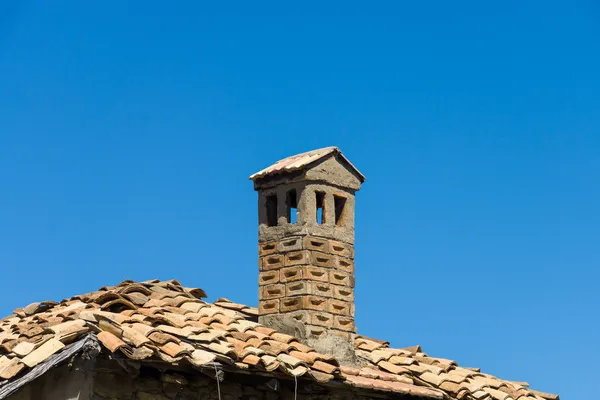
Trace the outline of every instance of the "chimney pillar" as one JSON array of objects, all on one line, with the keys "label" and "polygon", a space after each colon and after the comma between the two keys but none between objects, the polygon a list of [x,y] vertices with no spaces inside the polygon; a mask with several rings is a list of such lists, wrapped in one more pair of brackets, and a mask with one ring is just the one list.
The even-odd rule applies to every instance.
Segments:
[{"label": "chimney pillar", "polygon": [[[354,318],[354,196],[365,179],[341,153],[336,147],[312,151],[287,158],[252,176],[259,198],[259,322],[265,325],[297,337],[318,351],[335,356],[342,363],[352,365],[356,363],[354,348],[355,327]],[[281,165],[294,165],[295,168],[282,168]]]}]

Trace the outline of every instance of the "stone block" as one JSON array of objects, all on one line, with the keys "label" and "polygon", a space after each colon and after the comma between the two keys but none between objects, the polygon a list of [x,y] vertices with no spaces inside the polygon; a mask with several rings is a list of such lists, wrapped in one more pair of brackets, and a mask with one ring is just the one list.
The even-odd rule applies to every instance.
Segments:
[{"label": "stone block", "polygon": [[294,320],[301,323],[306,324],[310,323],[310,319],[312,312],[313,311],[295,311],[297,312],[292,312],[285,315],[288,316]]},{"label": "stone block", "polygon": [[347,258],[353,258],[353,246],[345,243],[333,240],[329,240],[329,252],[332,254]]},{"label": "stone block", "polygon": [[304,248],[308,250],[314,251],[329,252],[329,244],[327,239],[320,238],[312,236],[308,236],[304,238]]},{"label": "stone block", "polygon": [[279,299],[272,299],[274,300],[269,300],[259,301],[259,314],[262,315],[268,314],[277,313],[280,311],[280,306]]},{"label": "stone block", "polygon": [[259,243],[259,256],[261,257],[273,254],[277,252],[278,250],[278,242],[274,241],[270,241],[272,242]]},{"label": "stone block", "polygon": [[141,400],[169,400],[169,397],[166,396],[161,393],[150,393],[143,391],[136,393],[136,399]]},{"label": "stone block", "polygon": [[327,298],[322,297],[313,295],[304,298],[304,308],[308,310],[324,311],[326,310],[327,302]]},{"label": "stone block", "polygon": [[259,273],[259,285],[261,286],[273,284],[278,283],[280,279],[280,271],[274,270],[270,270],[272,271],[266,271]]},{"label": "stone block", "polygon": [[326,268],[311,266],[303,267],[303,278],[306,280],[310,280],[324,282],[328,282],[329,280],[328,270]]},{"label": "stone block", "polygon": [[299,280],[303,279],[303,267],[299,266],[283,268],[279,271],[280,276],[279,278],[280,282],[285,283]]},{"label": "stone block", "polygon": [[262,264],[261,262],[260,268],[261,266],[261,271],[266,271],[278,269],[284,266],[284,256],[280,254],[272,254],[274,255],[269,255],[261,258]]},{"label": "stone block", "polygon": [[331,329],[329,334],[333,334],[341,337],[345,339],[350,341],[350,343],[353,343],[354,339],[353,334],[354,336],[354,332],[337,330],[335,329]]},{"label": "stone block", "polygon": [[174,399],[178,397],[182,391],[183,389],[182,385],[180,385],[176,383],[171,383],[163,382],[163,392],[166,396],[166,397],[170,399]]},{"label": "stone block", "polygon": [[334,267],[344,271],[350,274],[354,274],[354,262],[352,259],[338,256],[334,256]]},{"label": "stone block", "polygon": [[319,282],[307,282],[308,286],[309,284],[311,294],[324,297],[332,297],[333,295],[333,291],[331,286],[329,283]]},{"label": "stone block", "polygon": [[284,263],[286,267],[290,266],[310,264],[310,252],[306,251],[297,251],[293,252],[285,253],[285,259]]},{"label": "stone block", "polygon": [[233,382],[226,380],[221,384],[221,388],[222,396],[223,400],[234,399],[236,400],[242,398],[243,392],[242,385],[236,382]]},{"label": "stone block", "polygon": [[279,241],[277,249],[278,249],[278,252],[283,252],[298,251],[303,249],[303,244],[302,237],[298,236],[299,237],[294,237],[283,239]]},{"label": "stone block", "polygon": [[339,300],[347,302],[354,302],[354,294],[353,289],[348,287],[335,285],[334,287],[333,285],[333,298]]},{"label": "stone block", "polygon": [[259,300],[269,300],[274,299],[281,298],[285,296],[285,284],[274,284],[272,285],[267,285],[260,288]]},{"label": "stone block", "polygon": [[327,283],[323,282],[301,281],[294,281],[296,282],[285,283],[285,293],[286,297],[301,295],[316,295],[326,297],[332,297],[333,293],[331,286]]},{"label": "stone block", "polygon": [[310,294],[309,293],[307,282],[303,281],[296,281],[294,282],[290,282],[285,284],[285,293],[286,297],[290,297],[294,296]]},{"label": "stone block", "polygon": [[354,332],[355,327],[354,323],[354,319],[346,316],[335,315],[333,318],[333,328],[338,330],[350,332]]},{"label": "stone block", "polygon": [[311,254],[311,261],[312,265],[320,267],[325,267],[330,268],[334,267],[334,256],[333,256],[329,254],[317,251],[312,251]]},{"label": "stone block", "polygon": [[354,281],[353,276],[345,272],[338,270],[333,269],[329,271],[329,282],[337,285],[350,287],[354,287]]},{"label": "stone block", "polygon": [[353,304],[335,299],[328,299],[327,304],[327,311],[333,314],[348,316],[352,316],[351,305]]},{"label": "stone block", "polygon": [[327,335],[327,330],[325,327],[312,325],[305,325],[307,337],[308,340],[320,340],[326,337]]},{"label": "stone block", "polygon": [[311,321],[310,321],[312,325],[320,326],[328,328],[332,328],[334,319],[332,315],[326,312],[314,312],[310,314],[311,318]]},{"label": "stone block", "polygon": [[292,297],[281,299],[280,312],[287,312],[298,311],[304,309],[305,299],[306,298],[299,296],[295,297]]},{"label": "stone block", "polygon": [[94,393],[102,397],[113,398],[130,398],[133,394],[133,383],[131,377],[118,374],[104,373],[96,373],[96,378],[94,384]]},{"label": "stone block", "polygon": [[162,386],[161,382],[157,379],[144,377],[140,377],[134,381],[134,387],[136,391],[143,391],[147,393],[162,393]]}]

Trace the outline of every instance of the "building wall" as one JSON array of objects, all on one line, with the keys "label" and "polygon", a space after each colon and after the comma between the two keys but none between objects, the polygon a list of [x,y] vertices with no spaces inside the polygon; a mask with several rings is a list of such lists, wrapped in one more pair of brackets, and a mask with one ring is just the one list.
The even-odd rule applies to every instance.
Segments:
[{"label": "building wall", "polygon": [[64,364],[53,368],[41,376],[21,388],[15,393],[7,398],[7,400],[95,400],[93,392],[95,374],[88,364],[77,362],[71,364]]},{"label": "building wall", "polygon": [[[58,366],[22,388],[6,400],[197,400],[201,399],[219,400],[219,387],[221,400],[294,400],[294,381],[289,379],[277,381],[279,386],[275,391],[271,378],[258,376],[231,374],[225,372],[224,379],[217,388],[217,381],[199,372],[190,373],[174,372],[161,372],[155,368],[143,368],[127,371],[116,362],[99,358],[92,367],[86,370],[67,365]],[[365,400],[386,398],[380,395],[372,397],[348,390],[326,388],[311,381],[298,379],[297,399],[332,400]]]}]

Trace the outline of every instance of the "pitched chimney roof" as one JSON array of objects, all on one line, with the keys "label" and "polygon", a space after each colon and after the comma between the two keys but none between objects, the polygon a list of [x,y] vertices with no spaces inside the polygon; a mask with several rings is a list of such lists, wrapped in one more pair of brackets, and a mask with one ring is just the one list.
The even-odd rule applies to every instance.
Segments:
[{"label": "pitched chimney roof", "polygon": [[254,181],[257,179],[269,176],[301,170],[318,161],[332,154],[338,155],[357,175],[360,179],[361,183],[365,181],[365,177],[341,152],[339,148],[335,146],[318,149],[288,157],[278,161],[274,164],[250,176],[249,179]]}]

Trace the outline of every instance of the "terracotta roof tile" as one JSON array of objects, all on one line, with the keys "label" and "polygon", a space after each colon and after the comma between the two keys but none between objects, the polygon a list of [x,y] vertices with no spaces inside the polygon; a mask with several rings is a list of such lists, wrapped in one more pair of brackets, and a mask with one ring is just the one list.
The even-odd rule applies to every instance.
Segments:
[{"label": "terracotta roof tile", "polygon": [[7,380],[12,378],[18,374],[22,370],[26,367],[24,363],[20,362],[19,358],[14,358],[10,359],[4,356],[0,358],[0,379],[4,379]]},{"label": "terracotta roof tile", "polygon": [[50,339],[23,358],[21,359],[22,363],[26,365],[31,368],[50,357],[51,355],[64,348],[64,344],[56,339]]},{"label": "terracotta roof tile", "polygon": [[[515,400],[519,398],[516,393],[523,399],[532,400],[537,393],[541,400],[558,400],[558,396],[533,391],[526,388],[521,383],[502,380],[487,374],[482,374],[479,369],[458,367],[456,361],[440,358],[430,357],[422,352],[421,346],[415,346],[402,349],[397,349],[403,354],[389,357],[385,354],[393,354],[393,349],[388,349],[389,343],[359,336],[358,335],[355,341],[358,355],[379,369],[412,378],[415,384],[433,389],[439,390],[452,399],[476,399]],[[390,370],[392,365],[403,369],[396,372]],[[366,375],[363,368],[361,376]],[[376,346],[377,342],[383,346]]]},{"label": "terracotta roof tile", "polygon": [[328,156],[333,153],[338,154],[355,172],[360,178],[361,182],[364,182],[365,178],[340,151],[337,147],[333,146],[314,150],[285,158],[266,168],[250,176],[251,181],[268,176],[288,172],[298,171],[321,159]]},{"label": "terracotta roof tile", "polygon": [[169,363],[184,362],[199,369],[217,361],[232,368],[298,376],[324,383],[333,381],[353,387],[399,393],[437,399],[558,400],[557,396],[529,390],[523,383],[505,381],[481,373],[477,370],[459,367],[455,361],[427,356],[418,345],[402,349],[390,348],[388,342],[357,335],[355,342],[356,352],[362,364],[360,368],[341,366],[334,357],[319,353],[296,338],[257,324],[257,309],[232,302],[222,298],[211,304],[200,300],[207,295],[201,289],[185,288],[177,281],[155,281],[137,282],[129,281],[91,293],[72,297],[59,303],[48,301],[33,303],[0,320],[0,385],[22,375],[34,366],[45,361],[53,354],[59,352],[69,343],[92,333],[108,351],[136,360],[151,360]]}]

